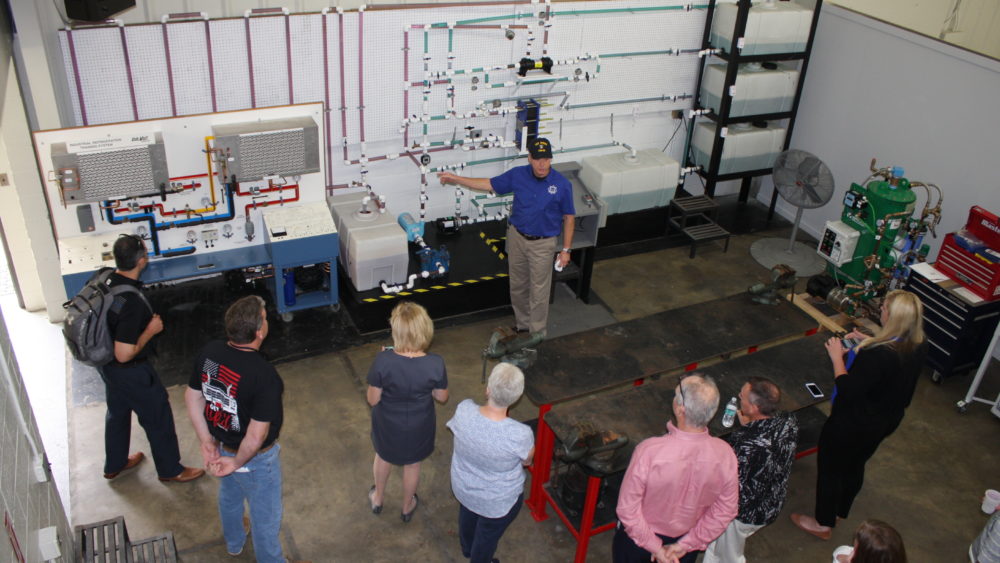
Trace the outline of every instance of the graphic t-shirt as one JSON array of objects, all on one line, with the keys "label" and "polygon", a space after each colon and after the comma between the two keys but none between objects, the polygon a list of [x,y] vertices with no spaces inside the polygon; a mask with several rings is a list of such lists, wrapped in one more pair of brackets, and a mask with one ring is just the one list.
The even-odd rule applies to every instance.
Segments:
[{"label": "graphic t-shirt", "polygon": [[191,388],[200,391],[206,402],[204,413],[211,435],[228,448],[237,449],[245,435],[251,419],[270,423],[269,431],[261,447],[266,448],[278,438],[283,419],[282,401],[283,383],[276,370],[257,351],[237,349],[222,341],[214,341],[207,345],[196,360],[189,384]]}]

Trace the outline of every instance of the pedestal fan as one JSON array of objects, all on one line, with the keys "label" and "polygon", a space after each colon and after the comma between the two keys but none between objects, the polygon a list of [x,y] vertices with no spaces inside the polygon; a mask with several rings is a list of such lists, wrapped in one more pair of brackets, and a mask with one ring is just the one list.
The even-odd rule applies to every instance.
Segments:
[{"label": "pedestal fan", "polygon": [[815,247],[795,241],[803,209],[809,209],[821,207],[831,199],[835,186],[832,174],[827,166],[816,156],[806,151],[791,149],[777,155],[773,169],[773,182],[776,189],[783,199],[797,208],[796,214],[791,235],[788,242],[781,238],[760,239],[751,245],[750,250],[752,257],[765,268],[772,268],[778,264],[785,264],[794,269],[798,277],[812,276],[821,272],[825,266],[825,261],[817,254]]}]

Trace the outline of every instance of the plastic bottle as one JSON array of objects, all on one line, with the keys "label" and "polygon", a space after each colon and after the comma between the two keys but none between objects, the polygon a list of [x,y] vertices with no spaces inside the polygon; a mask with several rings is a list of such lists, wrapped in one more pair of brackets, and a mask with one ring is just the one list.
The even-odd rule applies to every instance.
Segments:
[{"label": "plastic bottle", "polygon": [[727,428],[732,427],[734,423],[737,412],[737,397],[732,397],[730,401],[726,405],[722,420],[722,425]]}]

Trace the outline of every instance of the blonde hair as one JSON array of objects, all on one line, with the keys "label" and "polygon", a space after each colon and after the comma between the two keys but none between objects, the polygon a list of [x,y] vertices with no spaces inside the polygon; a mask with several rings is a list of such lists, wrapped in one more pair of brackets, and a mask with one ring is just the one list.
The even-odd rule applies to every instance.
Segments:
[{"label": "blonde hair", "polygon": [[884,326],[871,337],[861,342],[859,348],[887,345],[892,346],[902,354],[909,354],[925,341],[923,326],[923,305],[917,296],[909,291],[901,290],[893,290],[888,293],[883,300],[882,306],[886,308],[888,315]]},{"label": "blonde hair", "polygon": [[433,323],[424,307],[412,302],[404,301],[395,306],[391,314],[390,319],[391,332],[395,351],[404,353],[423,352],[428,349],[433,338],[434,330]]}]

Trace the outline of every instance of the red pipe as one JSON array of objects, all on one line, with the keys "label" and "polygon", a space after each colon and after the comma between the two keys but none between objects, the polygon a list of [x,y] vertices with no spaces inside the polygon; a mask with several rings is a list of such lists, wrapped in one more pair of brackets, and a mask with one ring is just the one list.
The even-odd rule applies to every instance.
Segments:
[{"label": "red pipe", "polygon": [[[298,186],[297,184],[287,185],[275,185],[271,184],[268,188],[265,188],[258,190],[258,193],[266,193],[278,191],[282,191],[286,189],[292,189],[294,188],[297,192]],[[257,195],[252,192],[248,191],[245,192],[239,191],[239,184],[237,184],[237,189],[236,194],[242,196],[250,196]]]},{"label": "red pipe", "polygon": [[358,11],[358,42],[359,60],[358,77],[359,99],[359,109],[360,139],[361,143],[365,143],[364,98],[364,80],[363,75],[364,59],[363,55],[364,51],[363,36],[363,11]]},{"label": "red pipe", "polygon": [[326,148],[324,156],[326,164],[326,173],[327,171],[326,185],[329,186],[333,182],[331,160],[332,153],[331,134],[330,109],[329,78],[328,35],[327,15],[322,13],[322,33],[324,84],[324,95],[325,105],[324,120],[325,126]]},{"label": "red pipe", "polygon": [[343,146],[343,160],[348,160],[348,154],[346,142],[347,134],[346,96],[345,89],[344,56],[344,14],[340,11],[338,20],[339,32],[340,91],[341,99],[342,136],[344,141]]},{"label": "red pipe", "polygon": [[288,203],[298,201],[299,199],[299,194],[298,185],[294,185],[295,192],[295,196],[287,199],[272,200],[261,202],[255,202],[245,205],[245,216],[249,216],[251,210],[260,207],[266,207],[271,205]]},{"label": "red pipe", "polygon": [[[404,89],[404,103],[403,107],[404,113],[404,136],[404,147],[409,146],[408,136],[409,102],[409,93],[407,89]],[[404,54],[404,84],[409,84],[409,59],[408,55],[409,49],[408,30],[404,30],[404,46],[403,50]]]}]

